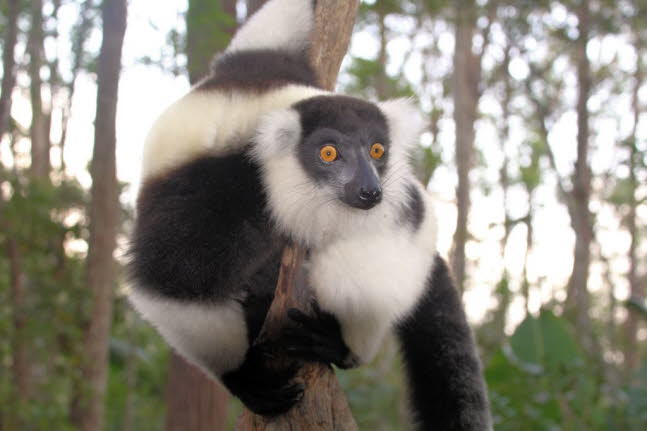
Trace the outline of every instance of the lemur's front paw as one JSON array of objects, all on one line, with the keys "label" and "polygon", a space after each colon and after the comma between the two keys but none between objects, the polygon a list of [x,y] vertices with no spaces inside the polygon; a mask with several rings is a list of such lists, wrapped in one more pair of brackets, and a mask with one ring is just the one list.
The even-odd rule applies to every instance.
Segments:
[{"label": "lemur's front paw", "polygon": [[299,310],[294,308],[289,309],[287,314],[293,324],[284,329],[280,338],[281,347],[294,357],[313,362],[331,363],[341,368],[350,368],[356,365],[356,361],[343,339],[340,324],[334,315],[320,309],[316,301],[311,301],[313,315],[306,314]]},{"label": "lemur's front paw", "polygon": [[286,412],[301,400],[305,388],[302,384],[292,381],[299,368],[298,364],[283,370],[270,369],[267,365],[268,358],[262,348],[256,346],[251,348],[242,366],[237,370],[223,375],[222,381],[234,396],[238,397],[248,409],[257,414],[267,416],[277,416]]}]

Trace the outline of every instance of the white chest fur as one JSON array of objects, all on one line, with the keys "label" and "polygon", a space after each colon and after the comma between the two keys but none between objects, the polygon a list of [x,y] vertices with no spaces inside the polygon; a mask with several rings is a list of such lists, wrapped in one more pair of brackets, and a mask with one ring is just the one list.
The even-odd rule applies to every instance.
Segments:
[{"label": "white chest fur", "polygon": [[356,236],[336,240],[323,248],[311,251],[310,281],[322,308],[334,314],[340,321],[345,341],[353,353],[363,362],[370,360],[378,349],[384,336],[395,323],[411,312],[425,290],[435,257],[435,219],[431,205],[426,205],[425,222],[414,234],[406,227],[395,227],[391,230],[372,234],[363,233]]}]

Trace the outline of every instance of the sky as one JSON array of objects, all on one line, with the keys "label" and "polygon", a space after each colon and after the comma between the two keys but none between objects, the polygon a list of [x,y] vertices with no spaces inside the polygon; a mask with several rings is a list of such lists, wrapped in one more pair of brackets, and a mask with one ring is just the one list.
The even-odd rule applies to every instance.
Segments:
[{"label": "sky", "polygon": [[[142,147],[146,135],[153,122],[165,108],[189,90],[187,78],[174,76],[155,67],[143,64],[141,59],[145,57],[157,58],[165,44],[168,30],[184,26],[180,13],[185,7],[184,2],[156,2],[152,9],[150,0],[131,0],[123,56],[123,68],[120,85],[117,125],[117,158],[119,179],[129,185],[122,199],[127,203],[134,204],[139,178]],[[469,243],[466,250],[468,258],[477,263],[469,288],[464,297],[469,318],[475,322],[481,320],[488,309],[497,305],[491,294],[505,264],[514,279],[520,279],[525,255],[525,227],[519,226],[514,229],[502,261],[499,242],[504,230],[496,225],[502,218],[502,200],[500,190],[488,195],[475,190],[472,194],[473,216],[470,222],[470,231],[480,241]],[[536,234],[534,249],[528,261],[528,276],[541,287],[531,291],[529,310],[536,314],[543,303],[554,297],[563,298],[563,290],[571,271],[574,237],[565,208],[555,200],[555,178],[550,177],[537,191]],[[86,169],[91,158],[96,87],[90,76],[80,76],[74,100],[65,159],[69,173],[77,177],[83,186],[89,186],[91,179]],[[456,177],[452,164],[439,167],[428,189],[436,198],[439,227],[439,250],[441,255],[449,256],[456,215],[454,200]],[[615,157],[614,138],[632,125],[623,115],[617,120],[605,119],[594,138],[595,154],[592,160],[594,170],[601,171],[612,165]],[[575,155],[571,146],[562,143],[574,141],[576,132],[574,112],[568,112],[561,117],[551,133],[550,139],[558,160],[558,168],[564,177],[570,172]],[[598,205],[599,233],[607,255],[623,255],[630,239],[618,230],[616,216]],[[491,149],[492,144],[498,145],[495,128],[487,122],[480,122],[477,129],[477,145],[482,150],[489,168],[480,174],[495,182],[501,160],[501,151]],[[632,67],[631,52],[617,48],[624,42],[610,38],[589,44],[589,56],[601,62],[618,60],[622,67]],[[367,32],[355,33],[351,49],[355,55],[371,57],[377,49],[375,39]],[[443,124],[440,139],[444,160],[452,160],[454,132],[452,123]],[[508,204],[512,213],[525,214],[526,198],[519,190],[512,189]],[[508,325],[510,331],[524,316],[522,299],[517,297],[511,308]],[[77,16],[73,7],[61,10],[61,33],[69,30]],[[396,38],[389,45],[389,54],[397,62],[409,42]],[[520,120],[512,118],[510,146],[524,137]],[[447,28],[440,36],[442,50],[451,53],[454,44],[451,29]],[[480,108],[485,113],[496,116],[500,109],[495,101],[484,96]],[[512,62],[511,73],[517,80],[523,80],[529,71],[523,62]],[[29,124],[28,106],[24,100],[16,103],[14,110],[25,124]],[[414,82],[419,77],[421,58],[413,57],[407,73]],[[601,268],[594,266],[592,270],[591,290],[602,289]],[[618,276],[615,294],[620,300],[627,295],[626,281]],[[613,261],[619,274],[626,270],[626,260],[620,258]],[[600,97],[591,99],[590,108],[595,110],[606,101]],[[100,46],[100,35],[94,35],[90,42],[91,46]],[[643,121],[641,134],[647,137],[647,121]],[[494,62],[498,53],[494,52],[484,61]],[[69,47],[48,47],[69,53]],[[627,105],[614,108],[619,112],[627,112]],[[647,220],[647,210],[641,208],[641,216]],[[642,98],[647,100],[647,88],[643,88]],[[606,58],[615,54],[615,60]],[[558,10],[555,19],[560,19]],[[60,156],[53,152],[54,159]]]}]

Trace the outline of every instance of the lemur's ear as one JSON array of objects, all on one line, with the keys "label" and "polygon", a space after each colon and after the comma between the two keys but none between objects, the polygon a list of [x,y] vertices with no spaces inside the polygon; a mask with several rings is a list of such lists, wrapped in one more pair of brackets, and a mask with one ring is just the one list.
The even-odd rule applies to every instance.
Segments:
[{"label": "lemur's ear", "polygon": [[298,143],[302,133],[299,114],[294,110],[290,109],[286,109],[273,112],[267,115],[262,119],[251,150],[251,156],[256,160],[260,162],[285,153],[293,149]]},{"label": "lemur's ear", "polygon": [[428,122],[412,99],[408,99],[400,98],[378,103],[379,107],[387,119],[392,145],[402,148],[406,151],[418,145],[420,136],[428,126]]}]

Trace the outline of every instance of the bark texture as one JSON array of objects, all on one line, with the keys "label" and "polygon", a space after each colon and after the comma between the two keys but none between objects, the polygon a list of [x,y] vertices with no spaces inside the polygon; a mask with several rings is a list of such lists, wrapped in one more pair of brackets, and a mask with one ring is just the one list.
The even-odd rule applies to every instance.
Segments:
[{"label": "bark texture", "polygon": [[586,54],[586,47],[589,40],[590,18],[588,1],[584,0],[580,4],[577,9],[579,37],[576,44],[575,50],[578,85],[577,112],[577,157],[573,179],[572,196],[570,212],[572,225],[576,237],[573,269],[569,280],[566,306],[569,313],[574,319],[577,333],[587,351],[592,354],[597,351],[596,344],[593,339],[591,319],[589,314],[590,302],[590,296],[588,290],[588,281],[591,256],[590,247],[593,240],[593,222],[589,207],[591,191],[591,173],[589,163],[589,115],[587,104],[590,95],[592,82],[590,62]]},{"label": "bark texture", "polygon": [[166,395],[167,405],[167,413],[165,421],[165,431],[224,431],[227,408],[228,394],[222,387],[210,379],[198,369],[184,360],[180,355],[172,354]]},{"label": "bark texture", "polygon": [[42,80],[40,74],[44,61],[44,48],[43,9],[43,0],[32,0],[31,5],[31,24],[27,48],[29,59],[28,71],[30,79],[30,96],[32,116],[30,129],[31,151],[31,172],[33,177],[43,179],[48,177],[50,169],[49,117],[44,111],[42,92]]},{"label": "bark texture", "polygon": [[12,102],[11,98],[15,84],[15,49],[18,31],[17,22],[20,6],[20,0],[7,0],[7,7],[8,11],[6,19],[6,29],[2,49],[3,47],[3,75],[0,98],[0,139],[2,138],[8,126]]},{"label": "bark texture", "polygon": [[[336,430],[342,431],[357,430],[357,426],[350,411],[345,396],[331,367],[321,364],[306,364],[297,377],[302,380],[306,388],[302,401],[285,415],[270,420],[247,411],[241,417],[236,429],[240,431]],[[339,68],[348,48],[359,4],[357,0],[318,0],[316,10],[315,27],[310,54],[312,64],[317,72],[321,85],[327,89],[333,89],[339,72]],[[263,327],[262,335],[271,338],[284,326],[287,309],[293,307],[307,310],[311,295],[305,282],[305,274],[298,269],[305,253],[294,246],[286,248],[283,256],[281,272],[274,300]],[[277,366],[284,366],[287,358],[277,357]]]},{"label": "bark texture", "polygon": [[[629,197],[629,212],[626,219],[627,229],[631,238],[628,254],[629,262],[629,268],[627,276],[630,290],[630,297],[640,303],[644,300],[645,294],[644,287],[640,284],[638,271],[639,265],[638,249],[640,244],[640,235],[638,225],[637,209],[639,205],[637,191],[639,184],[637,173],[641,155],[638,146],[638,130],[641,113],[641,107],[639,93],[644,81],[642,60],[643,42],[638,35],[634,44],[637,55],[632,96],[633,126],[632,135],[629,139],[630,148],[629,169],[629,178],[631,189]],[[625,324],[625,355],[626,375],[629,376],[639,366],[638,341],[639,315],[637,310],[630,306]]]},{"label": "bark texture", "polygon": [[463,292],[466,275],[466,265],[465,246],[468,239],[468,216],[470,205],[470,182],[469,175],[473,164],[475,131],[474,124],[476,120],[478,101],[478,85],[480,77],[480,63],[472,51],[472,42],[476,25],[475,5],[473,1],[461,1],[456,3],[456,16],[453,88],[454,94],[455,150],[455,156],[458,178],[458,184],[456,192],[457,210],[457,222],[453,242],[452,270],[459,290]]},{"label": "bark texture", "polygon": [[315,26],[310,53],[311,63],[318,74],[320,85],[324,88],[330,90],[334,89],[341,64],[349,46],[353,28],[359,5],[359,0],[318,0],[315,22]]},{"label": "bark texture", "polygon": [[13,329],[12,346],[12,364],[11,366],[13,389],[18,405],[25,402],[29,399],[30,389],[30,370],[28,350],[25,341],[26,339],[25,328],[27,324],[27,316],[24,309],[26,304],[25,279],[22,261],[22,254],[19,248],[18,242],[13,239],[7,239],[7,255],[9,262],[10,296],[11,300]]},{"label": "bark texture", "polygon": [[104,404],[108,367],[108,341],[112,316],[113,290],[116,284],[117,269],[113,258],[120,217],[116,171],[116,121],[117,101],[123,41],[126,27],[127,0],[105,0],[102,7],[103,37],[98,64],[97,103],[94,152],[90,170],[92,175],[91,202],[89,210],[90,220],[90,234],[86,274],[88,286],[92,292],[91,319],[84,335],[84,346],[85,356],[81,371],[89,392],[77,407],[78,411],[73,416],[76,426],[83,431],[95,431],[103,429]]}]

